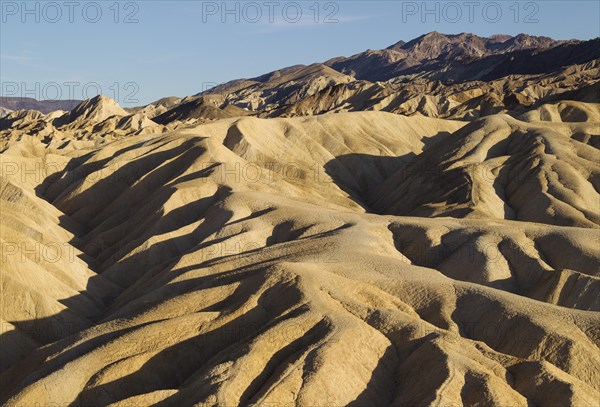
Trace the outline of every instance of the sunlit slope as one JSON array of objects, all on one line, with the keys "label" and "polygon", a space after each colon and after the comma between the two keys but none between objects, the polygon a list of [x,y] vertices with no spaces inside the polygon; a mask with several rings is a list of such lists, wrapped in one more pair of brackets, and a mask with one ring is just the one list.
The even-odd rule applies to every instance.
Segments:
[{"label": "sunlit slope", "polygon": [[[130,137],[89,149],[49,149],[34,139],[10,144],[2,156],[2,241],[55,242],[71,247],[76,259],[41,257],[32,267],[13,254],[2,274],[2,289],[18,300],[3,302],[3,318],[18,334],[28,326],[56,320],[81,323],[75,331],[54,337],[30,338],[22,358],[14,357],[2,374],[2,400],[6,405],[65,403],[84,405],[266,405],[270,403],[328,405],[593,405],[599,398],[600,366],[598,208],[593,206],[596,149],[575,133],[595,133],[565,123],[551,132],[542,124],[497,116],[472,124],[371,112],[288,119],[228,119],[180,131]],[[409,188],[396,183],[400,173],[421,162],[442,173],[474,163],[493,161],[502,166],[513,154],[553,189],[580,183],[581,202],[558,199],[538,200],[539,219],[498,215],[490,203],[480,207],[461,201],[473,184],[446,190],[452,200],[434,200],[426,182]],[[378,215],[379,204],[402,205],[406,202],[436,203],[435,217]],[[532,182],[526,193],[532,197],[549,195],[541,183]],[[53,169],[35,177],[22,175],[30,165]],[[447,210],[453,205],[468,208],[465,212]],[[12,227],[4,228],[5,209]],[[380,192],[376,206],[369,198]]]},{"label": "sunlit slope", "polygon": [[[372,208],[379,212],[401,215],[420,216],[445,216],[508,219],[559,225],[597,228],[600,222],[600,153],[597,147],[600,122],[596,122],[600,105],[581,105],[562,108],[562,121],[539,121],[537,114],[552,120],[549,112],[556,111],[557,106],[544,107],[528,115],[529,122],[517,120],[505,115],[492,116],[471,123],[415,159],[381,185],[371,202]],[[583,121],[568,121],[574,117]]]}]

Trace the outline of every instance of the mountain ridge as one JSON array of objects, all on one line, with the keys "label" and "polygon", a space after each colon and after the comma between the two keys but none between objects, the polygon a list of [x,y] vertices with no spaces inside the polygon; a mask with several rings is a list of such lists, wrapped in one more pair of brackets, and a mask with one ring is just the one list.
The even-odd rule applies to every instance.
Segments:
[{"label": "mountain ridge", "polygon": [[101,95],[81,102],[70,111],[11,110],[0,122],[0,198],[2,258],[0,309],[0,405],[11,407],[30,405],[111,406],[535,406],[595,406],[600,396],[600,59],[594,58],[599,40],[544,47],[545,39],[495,37],[490,42],[470,37],[468,45],[449,45],[439,32],[413,43],[397,43],[399,50],[367,51],[364,72],[390,74],[391,80],[369,82],[321,63],[284,68],[250,79],[237,80],[196,96],[162,98],[145,106],[124,110],[115,100]]},{"label": "mountain ridge", "polygon": [[[408,41],[401,40],[381,50],[369,50],[347,57],[334,57],[322,62],[285,67],[251,78],[235,79],[196,94],[192,97],[209,96],[220,109],[230,105],[253,112],[272,114],[274,110],[300,103],[304,99],[341,84],[357,88],[373,83],[407,80],[418,78],[445,83],[461,83],[482,80],[487,82],[511,75],[530,75],[554,72],[568,65],[581,64],[600,58],[600,38],[585,41],[579,40],[555,40],[549,37],[520,34],[513,36],[500,34],[484,37],[472,33],[444,34],[434,31]],[[44,114],[57,110],[71,110],[83,101],[37,101],[33,99],[0,97],[0,105],[3,115],[22,108],[37,110]],[[150,116],[163,114],[174,106],[157,101],[145,106],[126,109],[135,112],[145,109]],[[216,111],[208,115],[214,117],[222,115]],[[187,104],[189,98],[176,98],[178,103],[185,99]],[[393,88],[385,91],[388,95],[394,92]],[[347,94],[353,95],[349,88]]]}]

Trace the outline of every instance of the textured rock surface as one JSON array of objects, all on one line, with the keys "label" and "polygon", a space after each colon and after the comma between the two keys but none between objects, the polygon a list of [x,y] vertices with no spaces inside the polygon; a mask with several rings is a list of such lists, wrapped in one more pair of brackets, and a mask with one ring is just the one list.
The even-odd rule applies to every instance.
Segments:
[{"label": "textured rock surface", "polygon": [[103,95],[57,111],[15,110],[0,119],[0,202],[1,226],[0,404],[10,406],[49,405],[100,406],[248,406],[597,406],[600,402],[600,124],[598,40],[562,42],[524,35],[483,38],[468,34],[450,36],[434,32],[412,41],[320,64],[288,67],[254,79],[233,81],[197,96],[169,97],[139,108],[125,109]]},{"label": "textured rock surface", "polygon": [[[598,151],[596,145],[598,104],[546,105],[517,119],[501,114],[467,124],[448,120],[399,116],[381,112],[348,113],[289,119],[232,118],[161,133],[125,137],[98,145],[91,141],[56,149],[31,136],[8,142],[0,158],[3,170],[1,186],[3,267],[2,401],[7,405],[70,403],[77,405],[268,405],[272,403],[306,405],[594,405],[599,398],[599,305]],[[432,177],[414,180],[411,168],[429,168]]]}]

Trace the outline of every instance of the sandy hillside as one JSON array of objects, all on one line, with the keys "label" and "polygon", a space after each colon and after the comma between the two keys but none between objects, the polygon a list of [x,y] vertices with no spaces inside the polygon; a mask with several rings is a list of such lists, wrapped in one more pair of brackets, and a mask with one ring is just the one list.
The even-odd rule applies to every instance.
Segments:
[{"label": "sandy hillside", "polygon": [[[600,201],[599,104],[582,102],[557,102],[537,106],[517,117],[499,113],[469,122],[378,112],[357,112],[288,118],[229,117],[194,99],[178,104],[175,112],[155,107],[130,113],[104,97],[85,102],[72,112],[50,116],[35,111],[16,111],[3,118],[1,165],[2,314],[1,403],[8,406],[65,404],[87,406],[130,405],[471,406],[596,406],[600,399]],[[211,111],[210,122],[187,121],[186,113]]]}]

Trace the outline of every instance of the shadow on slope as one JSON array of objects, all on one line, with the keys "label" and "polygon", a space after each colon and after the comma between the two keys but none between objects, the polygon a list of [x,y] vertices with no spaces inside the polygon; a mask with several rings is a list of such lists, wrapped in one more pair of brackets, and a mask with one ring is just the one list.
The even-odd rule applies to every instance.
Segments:
[{"label": "shadow on slope", "polygon": [[[395,174],[400,173],[407,168],[418,155],[412,152],[398,157],[372,155],[359,153],[342,155],[326,163],[324,167],[326,174],[330,176],[336,185],[345,192],[356,202],[369,212],[377,213],[371,205],[374,196],[379,187]],[[424,152],[441,142],[452,133],[446,132],[439,132],[435,136],[422,138]]]}]

